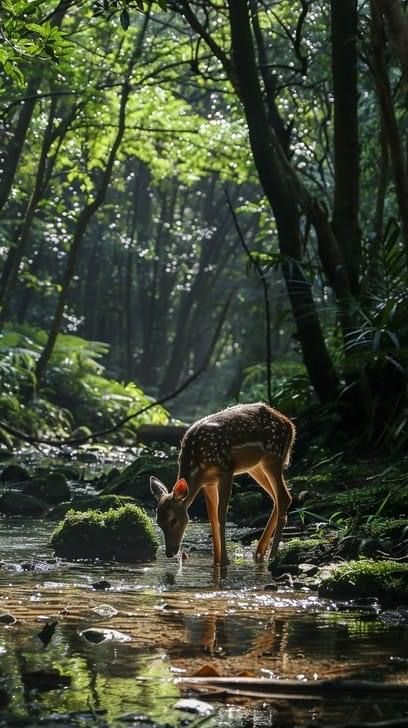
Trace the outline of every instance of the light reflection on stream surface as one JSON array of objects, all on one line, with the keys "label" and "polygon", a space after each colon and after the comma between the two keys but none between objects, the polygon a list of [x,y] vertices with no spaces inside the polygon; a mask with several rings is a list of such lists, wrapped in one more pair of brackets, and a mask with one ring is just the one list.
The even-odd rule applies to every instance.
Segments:
[{"label": "light reflection on stream surface", "polygon": [[[0,716],[0,725],[36,725],[42,718],[64,714],[62,725],[188,725],[197,719],[173,708],[181,694],[172,677],[193,674],[209,664],[222,676],[243,675],[311,680],[318,678],[354,678],[408,684],[408,627],[384,625],[380,615],[364,610],[341,610],[309,593],[276,592],[263,589],[271,579],[266,567],[257,565],[247,556],[234,561],[225,575],[213,574],[207,526],[189,525],[186,548],[192,547],[189,560],[181,568],[175,560],[166,560],[161,549],[157,561],[147,565],[73,564],[54,559],[46,544],[54,524],[41,520],[0,519],[2,566],[0,573],[0,612],[11,612],[18,620],[13,626],[0,625],[0,675],[13,700]],[[408,716],[408,689],[406,702],[374,699],[301,700],[239,701],[210,699],[216,709],[214,726],[258,726],[326,725],[354,720],[376,721]],[[83,629],[96,628],[114,630],[128,637],[129,641],[109,640],[97,645],[87,642],[82,635]],[[37,635],[50,619],[58,622],[47,647]],[[46,675],[52,670],[58,671],[54,684],[38,685],[38,671]],[[91,584],[104,579],[112,586],[106,591],[95,590]]]}]

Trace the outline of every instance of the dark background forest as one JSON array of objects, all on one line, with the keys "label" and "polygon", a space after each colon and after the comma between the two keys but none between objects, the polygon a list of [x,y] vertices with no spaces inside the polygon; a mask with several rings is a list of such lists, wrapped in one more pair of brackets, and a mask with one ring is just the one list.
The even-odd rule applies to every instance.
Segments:
[{"label": "dark background forest", "polygon": [[[6,444],[13,441],[13,428],[27,433],[68,435],[80,426],[107,427],[149,403],[183,389],[167,406],[176,417],[189,420],[235,401],[267,401],[303,422],[308,432],[343,445],[400,452],[407,443],[408,246],[407,133],[408,28],[405,2],[397,0],[269,0],[170,0],[158,3],[106,0],[94,3],[7,0],[1,4],[0,291],[0,405],[1,435]],[[157,408],[145,416],[151,422],[166,422],[165,411]]]}]

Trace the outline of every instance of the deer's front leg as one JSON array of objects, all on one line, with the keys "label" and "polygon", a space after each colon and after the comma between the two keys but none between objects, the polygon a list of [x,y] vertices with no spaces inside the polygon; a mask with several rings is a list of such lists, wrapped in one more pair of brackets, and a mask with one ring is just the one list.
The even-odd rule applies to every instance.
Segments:
[{"label": "deer's front leg", "polygon": [[220,530],[221,550],[221,561],[216,561],[214,557],[214,563],[228,564],[229,562],[227,555],[225,533],[225,528],[227,515],[227,511],[232,488],[233,472],[229,471],[224,473],[219,476],[218,485],[219,502],[218,505],[218,517]]}]

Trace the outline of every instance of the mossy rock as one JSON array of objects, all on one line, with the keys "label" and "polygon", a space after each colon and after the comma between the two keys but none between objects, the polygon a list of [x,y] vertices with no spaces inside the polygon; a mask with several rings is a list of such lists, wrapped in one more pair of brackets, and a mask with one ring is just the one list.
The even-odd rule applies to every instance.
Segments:
[{"label": "mossy rock", "polygon": [[9,516],[13,515],[24,516],[36,516],[43,515],[47,508],[47,504],[45,502],[34,496],[25,494],[20,492],[9,491],[0,495],[0,513]]},{"label": "mossy rock", "polygon": [[80,467],[77,467],[73,464],[61,464],[54,468],[51,462],[49,467],[43,467],[36,468],[34,476],[36,478],[43,478],[48,477],[52,475],[57,475],[61,474],[65,477],[67,481],[80,481],[82,476]]},{"label": "mossy rock", "polygon": [[112,509],[106,512],[89,510],[84,512],[69,511],[64,520],[57,527],[51,537],[50,544],[54,549],[56,555],[75,559],[89,559],[116,560],[122,562],[138,562],[154,559],[158,546],[158,542],[152,521],[143,509],[134,505],[127,505],[117,509]]},{"label": "mossy rock", "polygon": [[52,473],[45,477],[39,477],[35,478],[25,485],[22,492],[25,494],[34,496],[50,504],[56,504],[68,500],[70,497],[70,490],[65,476],[61,473]]},{"label": "mossy rock", "polygon": [[1,475],[1,480],[4,482],[24,482],[30,480],[30,475],[27,470],[23,467],[17,464],[10,464],[5,467]]},{"label": "mossy rock", "polygon": [[80,512],[90,510],[97,510],[105,512],[111,509],[117,509],[125,505],[130,504],[138,505],[132,497],[128,496],[104,495],[98,495],[89,497],[76,497],[71,501],[58,504],[52,508],[47,513],[47,518],[51,520],[58,520],[64,517],[69,510]]},{"label": "mossy rock", "polygon": [[351,561],[337,567],[321,584],[319,588],[319,596],[337,599],[353,599],[365,597],[378,598],[383,605],[390,606],[408,603],[408,564],[394,561],[376,561],[368,559],[362,559],[357,561]]},{"label": "mossy rock", "polygon": [[135,462],[128,466],[118,475],[109,479],[109,483],[102,489],[103,494],[129,495],[146,505],[154,505],[154,499],[150,490],[150,477],[152,474],[166,484],[169,489],[176,483],[177,467],[176,463],[168,462],[159,462],[153,466],[146,466],[144,459],[139,459]]},{"label": "mossy rock", "polygon": [[296,565],[303,562],[309,562],[313,560],[321,558],[321,553],[325,548],[325,544],[322,539],[313,538],[307,539],[294,538],[282,544],[276,555],[269,561],[268,566],[269,570],[279,569],[289,565]]},{"label": "mossy rock", "polygon": [[90,428],[89,427],[85,425],[81,425],[76,428],[71,432],[70,439],[74,440],[78,440],[80,441],[84,439],[84,438],[88,438],[88,439],[92,436],[92,432]]}]

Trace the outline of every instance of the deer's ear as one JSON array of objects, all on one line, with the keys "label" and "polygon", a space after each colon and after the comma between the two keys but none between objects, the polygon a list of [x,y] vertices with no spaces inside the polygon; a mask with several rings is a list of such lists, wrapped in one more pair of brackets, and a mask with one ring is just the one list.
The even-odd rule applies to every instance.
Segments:
[{"label": "deer's ear", "polygon": [[177,481],[173,488],[173,497],[177,500],[183,501],[188,495],[189,491],[187,482],[184,478]]},{"label": "deer's ear", "polygon": [[155,497],[158,502],[164,495],[168,495],[168,491],[166,486],[158,479],[154,476],[150,476],[150,488],[152,493]]}]

